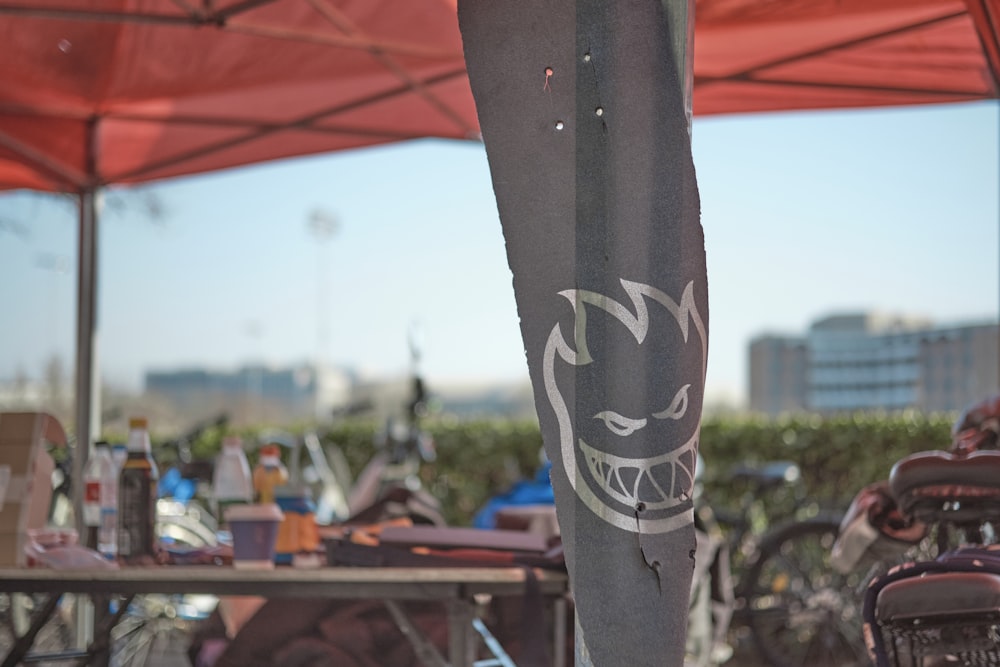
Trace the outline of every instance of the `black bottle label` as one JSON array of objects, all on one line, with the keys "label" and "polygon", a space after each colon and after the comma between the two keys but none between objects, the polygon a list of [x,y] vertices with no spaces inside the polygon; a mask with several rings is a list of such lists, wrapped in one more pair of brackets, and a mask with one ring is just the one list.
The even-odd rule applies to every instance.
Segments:
[{"label": "black bottle label", "polygon": [[126,560],[130,560],[143,556],[155,556],[156,550],[155,520],[156,516],[157,480],[153,470],[148,467],[130,467],[127,463],[120,476],[119,500],[119,540],[118,549],[120,557]]}]

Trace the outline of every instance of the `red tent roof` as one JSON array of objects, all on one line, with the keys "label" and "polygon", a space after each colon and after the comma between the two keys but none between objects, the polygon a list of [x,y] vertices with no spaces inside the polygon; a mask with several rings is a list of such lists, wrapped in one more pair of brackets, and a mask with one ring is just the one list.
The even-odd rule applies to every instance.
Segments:
[{"label": "red tent roof", "polygon": [[[479,130],[466,76],[454,0],[214,0],[0,0],[0,188],[77,191],[97,185],[140,182],[231,167],[267,160],[423,137],[474,138]],[[694,111],[695,115],[965,101],[998,97],[1000,0],[699,0],[696,11]]]},{"label": "red tent roof", "polygon": [[465,76],[461,41],[455,22],[455,0],[332,2],[324,0],[227,0],[209,3],[162,0],[33,0],[20,3],[0,2],[0,39],[5,57],[0,58],[0,182],[5,186],[73,190],[106,183],[132,183],[280,158],[427,136],[464,138],[476,135],[475,111]]},{"label": "red tent roof", "polygon": [[694,112],[699,114],[939,103],[997,98],[1000,75],[1000,0],[826,0],[822,1],[702,0],[697,5]]}]

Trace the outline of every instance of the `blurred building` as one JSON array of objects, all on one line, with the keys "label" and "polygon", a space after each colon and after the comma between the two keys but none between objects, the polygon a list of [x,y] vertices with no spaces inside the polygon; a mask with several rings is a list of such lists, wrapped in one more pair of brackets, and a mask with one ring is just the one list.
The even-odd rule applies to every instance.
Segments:
[{"label": "blurred building", "polygon": [[928,412],[959,410],[998,391],[1000,384],[1000,327],[995,321],[946,326],[937,325],[928,320],[873,313],[855,313],[831,316],[814,322],[804,336],[763,335],[752,339],[749,348],[749,401],[751,411],[772,415],[800,411],[827,413],[862,410],[898,410],[913,408]]},{"label": "blurred building", "polygon": [[[305,364],[299,366],[277,367],[250,365],[227,371],[198,368],[146,371],[143,398],[169,405],[181,425],[225,413],[236,424],[285,424],[309,422],[326,422],[344,415],[363,414],[379,419],[405,419],[405,410],[413,396],[413,378],[408,374],[376,377],[338,368],[326,368],[317,373],[313,365]],[[522,383],[488,383],[476,384],[428,383],[429,400],[434,413],[460,419],[489,418],[535,418],[530,384],[526,380]],[[158,415],[157,424],[175,420],[165,415]]]},{"label": "blurred building", "polygon": [[[145,370],[141,390],[103,385],[101,426],[108,438],[124,437],[129,416],[146,416],[160,438],[181,434],[197,424],[224,416],[235,426],[284,426],[329,422],[347,416],[361,415],[379,420],[404,419],[413,395],[413,379],[409,373],[382,376],[331,366],[318,371],[311,363],[280,365],[252,364],[230,369],[193,366]],[[451,419],[536,419],[531,386],[526,378],[516,382],[427,382],[428,406],[433,414]],[[0,378],[0,411],[44,410],[56,416],[68,430],[74,429],[74,385],[54,372],[44,380],[33,380],[22,373],[12,379]]]},{"label": "blurred building", "polygon": [[774,415],[805,409],[807,354],[806,339],[785,336],[767,335],[754,339],[750,344],[749,395],[751,411]]},{"label": "blurred building", "polygon": [[314,420],[325,421],[331,418],[334,410],[343,406],[350,400],[354,380],[347,372],[333,368],[318,369],[311,365],[276,367],[261,365],[248,365],[231,371],[210,370],[201,368],[149,371],[145,373],[145,393],[168,399],[178,410],[204,411],[207,406],[229,412],[236,420],[257,423],[264,421]]}]

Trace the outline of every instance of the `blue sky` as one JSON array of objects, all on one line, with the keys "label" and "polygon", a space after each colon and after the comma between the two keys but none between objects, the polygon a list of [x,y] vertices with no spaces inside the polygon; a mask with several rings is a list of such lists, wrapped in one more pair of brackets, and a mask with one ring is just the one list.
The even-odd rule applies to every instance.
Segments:
[{"label": "blue sky", "polygon": [[[112,196],[124,204],[103,212],[100,245],[99,358],[106,382],[138,389],[144,370],[196,365],[227,369],[252,360],[283,364],[322,358],[379,374],[400,374],[408,369],[407,332],[419,326],[428,382],[527,380],[509,271],[484,149],[476,143],[423,141],[289,161],[164,182],[150,187],[165,211],[158,221],[143,213],[138,192]],[[817,317],[848,310],[877,309],[932,317],[944,323],[997,318],[1000,293],[999,114],[995,102],[888,110],[752,115],[695,119],[693,141],[708,255],[710,312],[709,394],[741,398],[745,392],[747,343],[761,332],[800,333]],[[0,381],[19,371],[41,378],[45,360],[58,353],[71,369],[74,337],[76,212],[71,202],[57,197],[13,192],[0,196]],[[338,231],[323,244],[310,231],[309,220],[316,210],[339,220]]]}]

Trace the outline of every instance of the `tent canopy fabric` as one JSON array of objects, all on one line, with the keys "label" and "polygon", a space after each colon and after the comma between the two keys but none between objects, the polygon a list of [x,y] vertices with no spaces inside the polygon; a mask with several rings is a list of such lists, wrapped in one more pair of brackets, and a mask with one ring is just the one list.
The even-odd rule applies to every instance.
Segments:
[{"label": "tent canopy fabric", "polygon": [[0,2],[0,41],[4,55],[0,60],[0,184],[7,187],[76,191],[106,184],[127,184],[232,167],[272,159],[332,151],[429,136],[463,139],[478,136],[474,105],[468,89],[453,0],[335,2],[328,0],[219,0],[34,0],[29,4]]},{"label": "tent canopy fabric", "polygon": [[1000,3],[996,0],[825,0],[821,1],[703,0],[697,2],[694,71],[694,113],[705,114],[945,103],[997,98],[1000,75]]},{"label": "tent canopy fabric", "polygon": [[[0,0],[0,187],[78,192],[109,184],[131,184],[234,167],[263,161],[425,137],[478,139],[478,121],[466,74],[453,0]],[[955,102],[1000,97],[1000,0],[697,0],[695,12],[693,113],[697,115]]]}]

